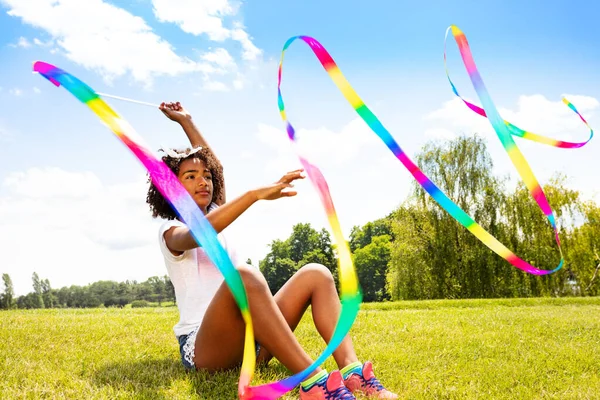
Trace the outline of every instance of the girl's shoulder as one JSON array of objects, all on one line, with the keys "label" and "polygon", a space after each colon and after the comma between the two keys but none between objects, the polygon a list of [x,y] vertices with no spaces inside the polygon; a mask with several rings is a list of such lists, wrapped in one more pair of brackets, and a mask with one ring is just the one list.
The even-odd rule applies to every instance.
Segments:
[{"label": "girl's shoulder", "polygon": [[162,237],[166,231],[173,227],[182,227],[186,226],[186,224],[176,219],[172,220],[167,220],[162,223],[159,228],[159,235]]},{"label": "girl's shoulder", "polygon": [[[166,231],[173,227],[183,227],[187,226],[185,223],[177,219],[172,219],[174,220],[166,220],[160,225],[159,230],[159,235],[163,235]],[[208,212],[210,212],[218,208],[219,206],[215,203],[214,202],[210,204],[208,208]]]}]

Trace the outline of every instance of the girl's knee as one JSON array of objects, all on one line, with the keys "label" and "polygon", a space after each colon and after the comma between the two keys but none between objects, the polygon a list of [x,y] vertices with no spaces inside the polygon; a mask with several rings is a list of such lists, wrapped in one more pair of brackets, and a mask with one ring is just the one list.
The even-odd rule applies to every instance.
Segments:
[{"label": "girl's knee", "polygon": [[242,266],[236,267],[237,271],[239,272],[245,287],[246,291],[260,291],[269,290],[267,282],[262,273],[257,269],[251,266],[244,265]]},{"label": "girl's knee", "polygon": [[321,281],[326,281],[335,282],[331,272],[328,268],[321,264],[315,263],[310,263],[300,268],[298,272],[306,275],[313,279]]}]

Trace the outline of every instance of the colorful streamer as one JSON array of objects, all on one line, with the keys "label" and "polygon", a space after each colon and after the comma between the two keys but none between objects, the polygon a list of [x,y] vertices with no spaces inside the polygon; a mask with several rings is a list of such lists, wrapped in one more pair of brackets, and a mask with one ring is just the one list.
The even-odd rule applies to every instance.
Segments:
[{"label": "colorful streamer", "polygon": [[[561,258],[558,266],[551,270],[538,269],[520,258],[479,225],[432,182],[405,153],[380,121],[365,104],[348,82],[331,56],[316,39],[306,36],[291,37],[284,45],[283,54],[296,39],[304,41],[311,49],[331,78],[355,111],[407,169],[417,181],[433,198],[437,203],[484,244],[515,267],[534,275],[546,275],[557,271],[563,266],[564,260],[554,216],[543,191],[533,174],[524,157],[515,144],[508,126],[512,126],[515,134],[531,140],[537,139],[543,142],[548,142],[529,132],[523,131],[511,124],[510,125],[501,119],[484,85],[470,53],[466,38],[457,27],[452,26],[464,62],[475,89],[482,102],[485,114],[489,120],[532,195],[548,219],[554,231]],[[287,117],[281,92],[281,84],[283,53],[278,78],[278,106],[290,140],[295,142],[295,132]],[[459,94],[450,80],[454,93]],[[579,114],[569,102],[569,107]],[[575,143],[570,147],[578,147]]]},{"label": "colorful streamer", "polygon": [[[153,182],[162,194],[171,204],[181,219],[190,229],[197,243],[202,245],[207,254],[223,275],[235,298],[246,324],[244,355],[238,387],[238,394],[241,399],[275,399],[292,390],[328,358],[339,345],[350,329],[358,312],[362,297],[346,240],[342,236],[338,221],[324,180],[319,181],[320,194],[327,199],[327,213],[330,221],[336,228],[336,238],[340,246],[341,295],[342,311],[332,338],[319,358],[304,371],[280,381],[253,387],[249,386],[255,367],[255,352],[253,327],[246,294],[240,275],[233,265],[226,251],[221,245],[213,228],[174,174],[161,159],[156,158],[129,124],[107,105],[93,89],[72,75],[50,64],[37,61],[32,68],[57,86],[62,86],[93,111],[117,136],[131,151],[147,169]],[[307,171],[310,177],[321,176],[316,168],[307,163]]]},{"label": "colorful streamer", "polygon": [[[213,228],[171,171],[163,162],[155,157],[129,124],[116,113],[88,86],[73,76],[47,63],[36,62],[33,68],[57,86],[61,85],[92,110],[134,154],[147,169],[155,185],[172,205],[182,220],[190,229],[196,241],[203,246],[208,255],[223,275],[232,292],[246,323],[246,331],[244,355],[238,387],[238,394],[241,399],[275,399],[292,390],[331,355],[348,333],[357,315],[362,299],[362,295],[348,245],[344,237],[326,181],[320,170],[305,157],[297,153],[306,173],[318,192],[332,230],[339,256],[341,313],[333,335],[324,351],[306,370],[280,381],[253,387],[249,386],[255,366],[253,327],[246,295],[240,276],[219,241]],[[563,100],[590,129],[590,138],[585,142],[578,143],[559,141],[525,131],[508,122],[501,119],[485,87],[474,62],[465,36],[456,26],[451,27],[473,85],[483,105],[481,108],[463,99],[458,93],[446,69],[447,76],[454,92],[470,109],[489,120],[526,185],[552,226],[561,257],[558,266],[551,270],[538,269],[518,257],[479,225],[439,189],[408,157],[379,120],[364,103],[350,85],[330,55],[316,39],[306,36],[291,37],[283,47],[278,73],[278,106],[290,140],[295,145],[295,131],[287,117],[281,92],[282,68],[285,52],[296,39],[303,40],[312,50],[338,88],[357,113],[440,206],[494,252],[519,269],[534,275],[543,275],[553,273],[562,267],[564,260],[553,213],[542,189],[512,138],[516,136],[557,147],[576,148],[585,145],[593,136],[593,130],[570,102]],[[446,65],[446,52],[444,48],[444,62]]]},{"label": "colorful streamer", "polygon": [[[561,99],[571,110],[575,112],[588,128],[590,131],[590,137],[584,142],[573,142],[561,141],[550,138],[527,131],[520,128],[507,121],[503,120],[512,135],[525,139],[548,145],[561,148],[578,148],[582,147],[590,141],[593,137],[593,130],[588,123],[578,111],[573,104],[569,102],[566,98]],[[477,72],[475,67],[467,40],[463,32],[455,26],[451,26],[446,31],[446,35],[444,43],[444,64],[447,77],[454,93],[469,109],[483,117],[487,117],[485,110],[480,107],[469,102],[462,97],[458,92],[452,80],[451,80],[447,66],[446,45],[448,34],[451,30],[458,45],[465,64],[472,65],[473,71]]]}]

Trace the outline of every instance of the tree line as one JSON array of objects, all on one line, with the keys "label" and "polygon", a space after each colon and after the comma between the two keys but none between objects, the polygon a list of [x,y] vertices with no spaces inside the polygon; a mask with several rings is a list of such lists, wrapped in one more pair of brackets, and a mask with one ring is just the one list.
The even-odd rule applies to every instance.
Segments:
[{"label": "tree line", "polygon": [[[596,296],[600,294],[600,208],[594,201],[583,201],[579,192],[568,188],[565,177],[558,174],[542,187],[554,211],[560,236],[564,265],[558,272],[543,276],[535,276],[521,271],[493,252],[446,212],[414,181],[410,195],[394,210],[382,218],[353,228],[349,237],[349,244],[365,302],[390,300],[559,296]],[[493,176],[493,163],[482,138],[473,134],[442,143],[433,142],[426,145],[415,159],[419,167],[439,188],[486,230],[520,257],[540,269],[554,269],[561,259],[550,224],[522,183],[511,186],[508,177]],[[269,254],[259,265],[274,292],[299,268],[307,262],[322,262],[336,275],[337,261],[326,231],[317,232],[307,224],[297,224],[287,240],[273,240]]]},{"label": "tree line", "polygon": [[160,306],[164,302],[175,302],[175,295],[173,286],[167,275],[162,277],[154,276],[143,282],[131,281],[120,282],[110,281],[100,281],[84,286],[77,286],[63,287],[59,289],[53,289],[48,279],[41,279],[35,271],[32,276],[33,291],[23,296],[15,297],[12,280],[8,274],[4,273],[2,277],[4,285],[4,290],[0,297],[0,309],[76,308],[115,307],[123,307],[129,304],[133,306],[145,306],[155,302]]},{"label": "tree line", "polygon": [[[600,208],[595,202],[582,200],[579,192],[567,187],[567,178],[559,174],[554,177],[543,188],[554,211],[565,262],[560,271],[544,276],[535,276],[519,270],[494,253],[448,214],[414,181],[410,194],[397,208],[381,218],[352,228],[348,241],[363,293],[365,302],[411,299],[525,297],[550,296],[596,296],[600,294]],[[540,269],[553,269],[561,258],[551,226],[522,183],[512,184],[508,178],[493,175],[493,164],[484,140],[476,135],[460,137],[450,141],[428,143],[416,157],[417,166],[445,193],[481,226],[521,258]],[[102,281],[83,287],[75,286],[52,290],[47,279],[41,280],[33,273],[33,292],[15,299],[9,274],[3,274],[4,291],[0,297],[0,308],[33,308],[122,306],[137,301],[161,302],[175,301],[173,287],[168,277],[153,277],[142,283]],[[327,265],[337,282],[337,256],[327,229],[316,230],[307,223],[297,223],[288,238],[272,240],[268,254],[258,264],[274,294],[302,266],[312,262]]]}]

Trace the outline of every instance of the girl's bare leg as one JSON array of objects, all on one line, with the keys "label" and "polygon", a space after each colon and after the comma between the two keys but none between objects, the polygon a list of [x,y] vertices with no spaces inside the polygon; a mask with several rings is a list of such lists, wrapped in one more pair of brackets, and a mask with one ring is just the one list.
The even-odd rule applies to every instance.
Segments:
[{"label": "girl's bare leg", "polygon": [[[333,277],[330,272],[325,266],[318,264],[308,264],[300,269],[274,296],[281,313],[292,331],[296,328],[309,304],[311,305],[314,323],[317,330],[327,344],[332,336],[341,311],[341,306]],[[332,355],[340,369],[358,360],[350,337],[347,335]],[[272,353],[269,345],[267,341],[259,356],[259,361],[268,361]]]},{"label": "girl's bare leg", "polygon": [[[209,306],[196,337],[195,348],[195,362],[196,368],[214,371],[236,367],[243,358],[245,327],[240,311],[227,285],[223,283],[217,292]],[[238,268],[248,295],[250,311],[253,323],[256,340],[268,348],[269,353],[276,357],[280,362],[294,374],[306,369],[313,361],[304,351],[298,342],[270,292],[266,281],[261,273],[253,267],[245,266]],[[318,368],[311,375],[315,374],[322,369]]]}]

